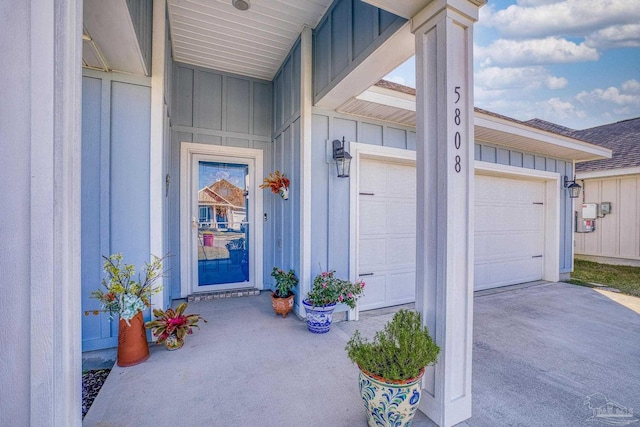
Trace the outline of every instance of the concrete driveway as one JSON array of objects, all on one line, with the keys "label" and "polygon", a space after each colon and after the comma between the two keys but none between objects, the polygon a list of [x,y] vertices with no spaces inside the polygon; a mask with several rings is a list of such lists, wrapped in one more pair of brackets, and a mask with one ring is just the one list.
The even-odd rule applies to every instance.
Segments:
[{"label": "concrete driveway", "polygon": [[[336,322],[328,334],[319,336],[307,332],[305,324],[295,317],[277,318],[273,314],[268,295],[191,303],[188,312],[200,312],[210,322],[187,339],[184,349],[171,352],[153,346],[150,360],[140,365],[128,368],[114,368],[84,421],[86,426],[331,426],[364,426],[366,421],[357,386],[357,368],[348,361],[344,347],[352,332],[357,329],[370,336],[393,316],[390,310],[363,312],[358,322]],[[595,426],[640,424],[640,315],[591,289],[560,283],[542,283],[477,293],[474,300],[473,415],[463,426]],[[416,427],[434,426],[432,422],[419,412],[414,421]]]}]

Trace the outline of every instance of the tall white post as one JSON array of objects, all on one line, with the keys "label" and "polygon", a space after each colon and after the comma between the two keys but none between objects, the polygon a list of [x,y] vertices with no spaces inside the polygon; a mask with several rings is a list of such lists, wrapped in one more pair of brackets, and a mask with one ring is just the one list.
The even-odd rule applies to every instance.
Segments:
[{"label": "tall white post", "polygon": [[420,405],[420,410],[440,426],[451,426],[471,417],[472,400],[471,394],[473,287],[473,184],[474,165],[473,151],[473,23],[477,21],[478,9],[485,0],[435,0],[412,18],[412,31],[415,35],[416,46],[418,230],[417,255],[417,283],[416,306],[423,315],[425,323],[441,349],[437,364],[428,370],[423,383],[424,392]]}]

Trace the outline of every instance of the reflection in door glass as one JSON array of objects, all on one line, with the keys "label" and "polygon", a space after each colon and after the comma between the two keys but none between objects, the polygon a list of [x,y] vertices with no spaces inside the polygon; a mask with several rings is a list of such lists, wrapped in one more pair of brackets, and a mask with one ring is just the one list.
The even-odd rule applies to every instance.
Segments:
[{"label": "reflection in door glass", "polygon": [[198,222],[198,286],[231,284],[249,281],[249,234],[247,189],[246,185],[248,170],[248,165],[199,161]]}]

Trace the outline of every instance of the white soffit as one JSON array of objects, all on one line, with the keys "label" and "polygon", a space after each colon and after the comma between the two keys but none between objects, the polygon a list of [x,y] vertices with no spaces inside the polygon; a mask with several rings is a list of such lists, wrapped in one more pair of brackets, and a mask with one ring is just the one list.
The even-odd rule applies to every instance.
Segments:
[{"label": "white soffit", "polygon": [[84,0],[83,13],[84,32],[83,37],[83,61],[84,65],[94,68],[102,69],[106,71],[113,71],[143,75],[149,74],[143,59],[126,1]]},{"label": "white soffit", "polygon": [[245,11],[239,11],[232,6],[231,0],[168,0],[169,19],[174,60],[227,72],[268,80],[272,80],[301,32],[305,25],[314,29],[331,4],[333,0],[250,0],[251,7]]},{"label": "white soffit", "polygon": [[410,19],[427,6],[433,0],[362,0],[365,2],[377,7],[405,18]]}]

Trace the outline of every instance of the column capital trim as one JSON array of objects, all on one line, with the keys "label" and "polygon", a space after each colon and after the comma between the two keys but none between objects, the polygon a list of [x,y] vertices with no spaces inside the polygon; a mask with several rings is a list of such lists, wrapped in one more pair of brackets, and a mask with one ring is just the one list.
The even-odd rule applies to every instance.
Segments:
[{"label": "column capital trim", "polygon": [[461,15],[470,21],[470,25],[478,21],[479,8],[486,4],[486,0],[434,0],[423,9],[416,14],[411,20],[411,32],[413,33],[417,32],[420,28],[441,12],[445,10],[453,11]]}]

